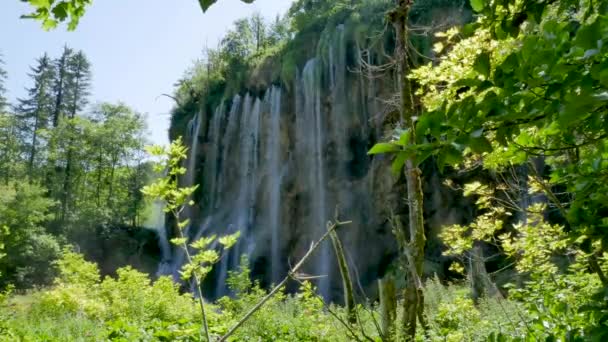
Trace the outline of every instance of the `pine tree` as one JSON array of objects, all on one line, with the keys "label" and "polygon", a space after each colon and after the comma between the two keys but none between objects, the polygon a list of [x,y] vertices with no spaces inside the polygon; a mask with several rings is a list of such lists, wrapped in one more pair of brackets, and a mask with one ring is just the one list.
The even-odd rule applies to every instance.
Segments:
[{"label": "pine tree", "polygon": [[28,97],[24,99],[20,99],[16,111],[16,115],[18,116],[23,144],[26,148],[28,152],[28,174],[30,181],[33,179],[35,162],[38,150],[39,140],[39,130],[46,128],[53,111],[53,98],[52,89],[55,75],[51,59],[45,54],[37,60],[37,66],[31,68],[32,73],[29,75],[33,81],[33,86],[28,91]]},{"label": "pine tree", "polygon": [[91,70],[91,66],[86,56],[82,51],[79,51],[71,56],[68,61],[67,69],[69,76],[67,80],[66,113],[70,118],[74,118],[78,113],[85,109],[85,108],[88,103],[88,97],[90,94]]},{"label": "pine tree", "polygon": [[[80,51],[68,57],[66,68],[66,84],[64,98],[66,113],[69,117],[70,121],[67,128],[73,132],[75,128],[72,122],[80,112],[84,109],[88,102],[88,97],[90,93],[91,68],[90,63],[82,51]],[[74,158],[76,146],[76,142],[73,138],[75,134],[69,134],[66,154],[65,159],[65,168],[62,191],[61,202],[61,219],[65,221],[72,197],[72,188],[74,169]]]},{"label": "pine tree", "polygon": [[70,80],[70,77],[68,67],[69,62],[73,55],[73,50],[65,46],[62,54],[60,58],[54,61],[56,72],[56,78],[53,90],[55,100],[53,109],[52,118],[53,127],[57,127],[61,116],[65,115],[66,99],[66,89]]},{"label": "pine tree", "polygon": [[8,108],[8,101],[6,97],[6,91],[5,84],[7,77],[7,73],[4,69],[4,63],[2,54],[0,54],[0,113],[4,113]]},{"label": "pine tree", "polygon": [[20,149],[18,141],[16,138],[16,122],[14,116],[9,111],[10,107],[6,95],[5,83],[7,78],[7,73],[4,69],[4,62],[0,53],[0,181],[5,184],[8,184],[12,177],[14,177],[18,168],[18,160]]}]

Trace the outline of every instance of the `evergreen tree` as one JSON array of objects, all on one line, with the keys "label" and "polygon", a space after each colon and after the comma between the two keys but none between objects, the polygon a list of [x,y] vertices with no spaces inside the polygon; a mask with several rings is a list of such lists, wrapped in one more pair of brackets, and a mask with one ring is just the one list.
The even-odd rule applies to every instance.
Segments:
[{"label": "evergreen tree", "polygon": [[60,221],[65,221],[71,201],[72,202],[74,176],[77,172],[75,169],[76,147],[78,132],[74,131],[79,128],[74,120],[82,113],[88,102],[88,96],[90,95],[91,65],[82,51],[74,52],[71,48],[65,47],[62,56],[55,63],[57,75],[54,88],[55,102],[53,113],[53,125],[56,129],[60,128],[62,119],[67,119],[65,126],[61,129],[63,136],[52,139],[55,146],[53,156],[50,161],[50,165],[55,168],[54,176],[59,177],[53,182],[55,186],[53,193],[62,205],[59,215]]},{"label": "evergreen tree", "polygon": [[23,142],[28,154],[28,175],[31,181],[34,175],[35,160],[37,156],[39,140],[39,130],[47,127],[49,119],[53,110],[53,101],[52,90],[55,72],[53,68],[52,61],[45,53],[42,57],[37,60],[37,66],[31,68],[32,73],[29,75],[33,81],[33,86],[29,89],[27,98],[18,100],[17,113],[19,120],[21,135]]},{"label": "evergreen tree", "polygon": [[5,84],[7,77],[7,73],[4,69],[4,63],[2,54],[0,54],[0,113],[2,113],[6,111],[8,106],[8,101],[6,97],[6,91]]},{"label": "evergreen tree", "polygon": [[66,94],[66,90],[69,80],[68,64],[73,54],[73,50],[65,46],[61,57],[54,62],[57,77],[56,77],[53,91],[55,100],[52,117],[53,128],[58,126],[60,117],[65,114],[66,100],[65,101]]},{"label": "evergreen tree", "polygon": [[67,69],[69,77],[67,79],[67,102],[66,104],[67,114],[70,118],[74,118],[79,112],[83,111],[88,103],[88,97],[90,94],[91,72],[91,66],[86,56],[82,51],[78,51],[68,59]]},{"label": "evergreen tree", "polygon": [[16,138],[16,122],[14,116],[9,113],[9,104],[6,95],[6,89],[5,84],[7,77],[7,73],[4,69],[4,62],[0,53],[0,181],[5,184],[8,184],[10,180],[14,175],[19,166],[18,162],[20,149],[18,141]]},{"label": "evergreen tree", "polygon": [[17,137],[17,127],[14,115],[7,113],[0,113],[0,180],[3,184],[7,185],[16,174],[20,167],[20,146]]}]

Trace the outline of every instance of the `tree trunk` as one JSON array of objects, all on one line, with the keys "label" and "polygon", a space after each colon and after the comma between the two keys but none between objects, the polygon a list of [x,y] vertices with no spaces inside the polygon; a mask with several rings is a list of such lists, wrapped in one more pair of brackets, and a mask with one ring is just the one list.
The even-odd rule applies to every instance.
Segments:
[{"label": "tree trunk", "polygon": [[[407,160],[405,164],[405,174],[407,186],[407,197],[409,213],[409,235],[404,230],[403,235],[409,236],[409,240],[405,246],[401,246],[405,255],[403,268],[407,271],[406,287],[404,295],[403,308],[403,319],[404,339],[414,340],[416,335],[417,317],[423,326],[425,325],[424,316],[424,298],[421,278],[423,270],[425,239],[423,209],[423,196],[421,178],[421,173],[412,160]],[[407,77],[411,69],[411,62],[408,56],[408,30],[407,26],[409,12],[414,0],[397,0],[396,8],[388,15],[396,32],[396,57],[398,69],[397,74],[401,101],[400,116],[401,121],[410,131],[410,144],[416,144],[415,125],[416,107],[414,101],[411,80]]]},{"label": "tree trunk", "polygon": [[473,300],[477,304],[480,298],[489,293],[486,280],[487,274],[483,258],[483,252],[482,247],[479,242],[475,242],[472,250],[469,254],[469,280],[471,288],[471,295]]},{"label": "tree trunk", "polygon": [[107,203],[108,207],[112,208],[112,201],[114,193],[114,183],[113,185],[114,179],[116,166],[118,157],[117,156],[113,156],[112,158],[112,162],[108,183],[109,188],[108,191]]},{"label": "tree trunk", "polygon": [[69,205],[68,204],[71,196],[70,185],[71,180],[72,160],[72,156],[73,152],[72,147],[72,139],[70,139],[68,150],[66,158],[66,165],[63,186],[62,197],[62,201],[61,220],[65,222]]},{"label": "tree trunk", "polygon": [[39,126],[39,113],[37,113],[35,119],[34,129],[33,133],[31,150],[30,151],[30,155],[28,167],[28,175],[30,183],[34,182],[33,181],[33,171],[36,152],[37,138],[37,133]]},{"label": "tree trunk", "polygon": [[350,276],[347,262],[342,244],[336,232],[332,231],[330,234],[331,241],[335,251],[342,279],[343,284],[344,298],[348,316],[348,321],[353,324],[357,322],[357,318],[354,298],[352,281]]},{"label": "tree trunk", "polygon": [[98,207],[101,205],[101,190],[103,163],[103,155],[101,147],[99,150],[98,161],[97,179],[96,182],[97,182],[96,187],[96,203]]},{"label": "tree trunk", "polygon": [[388,342],[395,341],[394,337],[396,333],[395,328],[395,324],[397,313],[397,304],[395,280],[393,274],[386,274],[384,277],[378,280],[380,303],[382,337],[382,341]]}]

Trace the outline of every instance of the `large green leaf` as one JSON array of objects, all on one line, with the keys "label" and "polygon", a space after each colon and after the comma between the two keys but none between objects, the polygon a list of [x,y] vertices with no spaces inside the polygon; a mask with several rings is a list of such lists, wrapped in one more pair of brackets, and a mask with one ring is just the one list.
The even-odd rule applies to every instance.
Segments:
[{"label": "large green leaf", "polygon": [[484,8],[485,6],[484,1],[486,0],[470,0],[471,7],[472,7],[474,11],[479,12],[481,12]]},{"label": "large green leaf", "polygon": [[398,153],[391,166],[391,170],[396,177],[401,171],[408,157],[408,153],[404,152],[399,152],[401,153]]},{"label": "large green leaf", "polygon": [[492,150],[492,146],[490,142],[487,138],[483,136],[478,136],[480,137],[474,137],[470,139],[469,140],[469,145],[472,151],[478,154],[480,154],[486,152],[491,152]]},{"label": "large green leaf", "polygon": [[395,152],[400,150],[400,146],[390,143],[378,143],[372,147],[373,148],[368,151],[368,155],[381,154]]},{"label": "large green leaf", "polygon": [[474,63],[474,69],[481,74],[487,77],[489,77],[491,70],[490,57],[488,53],[484,52],[477,56],[477,57]]}]

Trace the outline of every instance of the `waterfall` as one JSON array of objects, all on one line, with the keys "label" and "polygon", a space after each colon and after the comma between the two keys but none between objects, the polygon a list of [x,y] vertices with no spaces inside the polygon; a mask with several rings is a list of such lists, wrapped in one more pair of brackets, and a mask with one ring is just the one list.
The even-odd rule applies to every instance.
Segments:
[{"label": "waterfall", "polygon": [[[312,236],[308,235],[309,240],[316,240],[325,233],[327,216],[326,211],[326,193],[324,151],[325,141],[323,133],[325,129],[321,109],[321,94],[319,60],[314,58],[306,63],[299,80],[302,98],[296,106],[296,134],[299,164],[298,170],[304,182],[304,187],[308,193],[310,210],[307,231],[312,232]],[[314,262],[313,272],[321,277],[318,285],[320,294],[329,299],[331,278],[330,269],[330,251],[328,243],[324,243],[318,252]]]},{"label": "waterfall", "polygon": [[[262,101],[247,94],[244,99],[243,108],[240,119],[240,123],[237,128],[239,98],[234,99],[224,143],[224,161],[227,161],[233,152],[238,152],[237,165],[238,170],[236,182],[238,186],[238,195],[235,203],[222,203],[229,208],[228,221],[221,223],[227,225],[221,233],[231,233],[237,230],[241,232],[241,237],[230,253],[220,263],[216,288],[216,297],[226,294],[226,285],[227,271],[238,266],[241,255],[250,255],[255,247],[250,232],[254,224],[256,195],[258,182],[260,119]],[[220,171],[222,180],[227,177],[226,162]],[[238,133],[237,150],[230,147],[235,141],[232,135]],[[220,183],[227,186],[226,182],[234,180],[224,180]]]},{"label": "waterfall", "polygon": [[217,206],[218,186],[218,173],[221,142],[221,126],[224,119],[225,111],[223,103],[217,107],[214,114],[210,128],[208,146],[205,166],[204,171],[204,178],[206,181],[206,188],[202,190],[207,196],[207,207],[213,209]]},{"label": "waterfall", "polygon": [[[370,191],[368,179],[358,185],[349,179],[349,164],[354,158],[350,144],[353,132],[364,132],[367,122],[367,106],[366,100],[358,90],[351,94],[347,82],[347,49],[344,25],[338,25],[328,38],[330,45],[325,55],[308,60],[296,77],[293,92],[294,107],[283,106],[284,90],[278,86],[269,86],[264,93],[264,98],[248,93],[243,96],[238,95],[216,107],[211,118],[203,120],[200,113],[189,123],[188,129],[192,139],[191,150],[185,184],[194,184],[197,163],[198,143],[202,122],[209,122],[204,141],[203,168],[201,215],[187,215],[194,221],[187,234],[194,240],[204,235],[223,235],[240,231],[241,237],[228,255],[221,260],[214,273],[216,297],[227,294],[226,283],[228,271],[237,267],[243,254],[267,264],[264,275],[268,283],[279,283],[288,265],[288,257],[298,260],[312,242],[324,235],[327,228],[326,224],[338,204],[342,215],[351,219],[370,216],[356,194]],[[336,264],[330,244],[326,241],[307,264],[306,272],[320,277],[316,284],[321,295],[327,299],[333,298],[331,286],[335,279]],[[174,258],[174,275],[184,259]],[[291,113],[282,111],[290,108],[293,112],[292,122],[286,121]],[[295,217],[283,216],[288,213],[296,213]],[[285,248],[295,242],[297,247]]]},{"label": "waterfall", "polygon": [[[222,156],[220,161],[221,165],[220,171],[218,171],[218,192],[217,205],[225,199],[224,193],[225,195],[228,191],[226,184],[226,176],[225,172],[228,171],[226,166],[228,163],[229,158],[234,151],[235,147],[233,143],[235,136],[238,132],[239,115],[241,107],[242,98],[238,94],[233,97],[231,104],[231,108],[228,117],[228,121],[225,133],[221,142]],[[217,209],[217,206],[213,209]]]},{"label": "waterfall", "polygon": [[198,138],[200,133],[200,129],[202,120],[202,112],[200,112],[188,123],[190,138],[191,138],[190,147],[190,153],[188,159],[188,163],[185,183],[189,186],[195,185],[194,181],[196,173],[196,167],[198,148]]},{"label": "waterfall", "polygon": [[152,204],[153,208],[152,215],[147,219],[146,226],[151,228],[156,231],[159,239],[158,243],[161,253],[161,258],[156,275],[159,276],[172,275],[171,254],[171,247],[167,237],[164,207],[166,206],[161,200],[157,200]]},{"label": "waterfall", "polygon": [[271,279],[274,284],[279,282],[282,275],[281,271],[284,263],[281,259],[280,242],[280,234],[281,224],[280,209],[281,201],[280,201],[282,182],[281,161],[281,142],[280,138],[281,130],[280,124],[281,104],[281,89],[278,87],[272,87],[269,92],[270,94],[270,118],[268,128],[268,139],[266,147],[267,156],[266,160],[268,165],[269,193],[269,227],[271,231]]}]

